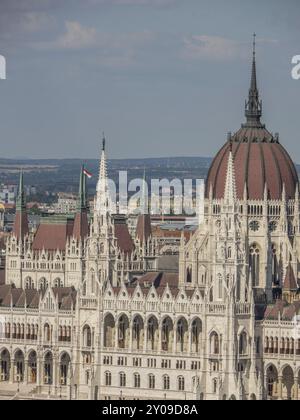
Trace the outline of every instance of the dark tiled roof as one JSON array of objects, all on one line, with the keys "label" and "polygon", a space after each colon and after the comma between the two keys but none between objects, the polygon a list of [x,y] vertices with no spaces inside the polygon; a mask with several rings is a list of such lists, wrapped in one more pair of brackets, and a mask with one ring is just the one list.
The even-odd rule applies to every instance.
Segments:
[{"label": "dark tiled roof", "polygon": [[116,222],[114,226],[115,230],[115,238],[116,236],[118,246],[123,253],[127,254],[131,254],[134,250],[134,244],[131,236],[129,232],[128,227],[126,223],[120,222],[121,223]]},{"label": "dark tiled roof", "polygon": [[88,217],[87,213],[84,209],[84,211],[78,212],[75,217],[74,225],[73,230],[73,236],[78,240],[83,239],[87,237],[89,232]]},{"label": "dark tiled roof", "polygon": [[68,237],[72,237],[73,229],[74,220],[68,220],[64,223],[41,223],[38,228],[33,242],[33,250],[37,251],[40,250],[57,251],[55,250],[63,251],[65,250]]},{"label": "dark tiled roof", "polygon": [[[40,297],[42,293],[35,289],[18,289],[13,286],[9,285],[0,286],[0,306],[9,307],[11,306],[11,304],[15,307],[26,307],[30,308],[35,309],[39,307]],[[76,297],[77,291],[73,288],[53,288],[53,294],[57,297],[58,301],[59,309],[64,310],[69,310],[75,307],[76,303]]]},{"label": "dark tiled roof", "polygon": [[138,218],[136,232],[136,238],[142,243],[143,243],[147,242],[150,237],[152,236],[151,219],[149,214],[147,215],[139,215]]},{"label": "dark tiled roof", "polygon": [[154,286],[158,295],[162,296],[167,286],[169,287],[171,293],[176,297],[179,291],[178,284],[179,279],[178,274],[171,273],[155,272],[150,272],[131,283],[130,287],[135,287],[139,284],[144,294],[148,294],[150,287]]},{"label": "dark tiled roof", "polygon": [[300,301],[296,301],[291,304],[290,304],[283,300],[278,300],[274,303],[276,304],[268,305],[265,309],[263,318],[266,320],[278,320],[279,315],[280,316],[282,320],[288,321],[292,321],[293,320],[295,316],[299,315],[300,311]]},{"label": "dark tiled roof", "polygon": [[55,296],[56,296],[58,300],[58,304],[60,309],[71,309],[73,305],[73,307],[75,307],[76,301],[76,290],[72,287],[68,287],[66,288],[54,288],[52,289]]},{"label": "dark tiled roof", "polygon": [[1,270],[0,271],[0,286],[4,284],[5,284],[5,270],[3,269]]},{"label": "dark tiled roof", "polygon": [[29,233],[28,221],[27,214],[25,211],[17,211],[16,214],[14,223],[13,228],[13,233],[19,240],[20,236],[22,238]]}]

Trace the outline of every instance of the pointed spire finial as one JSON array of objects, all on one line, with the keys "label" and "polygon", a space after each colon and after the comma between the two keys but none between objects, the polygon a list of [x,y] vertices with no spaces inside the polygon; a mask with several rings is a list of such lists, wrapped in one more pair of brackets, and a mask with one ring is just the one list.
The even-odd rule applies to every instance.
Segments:
[{"label": "pointed spire finial", "polygon": [[254,61],[256,57],[256,36],[257,36],[255,32],[253,35],[253,57]]},{"label": "pointed spire finial", "polygon": [[256,38],[257,36],[254,32],[253,37],[253,54],[252,65],[251,80],[248,98],[247,102],[246,100],[245,114],[247,121],[245,125],[247,127],[263,127],[260,120],[262,115],[262,103],[259,98],[259,93],[257,85],[256,57]]},{"label": "pointed spire finial", "polygon": [[106,141],[105,134],[103,131],[102,136],[102,151],[105,151]]},{"label": "pointed spire finial", "polygon": [[13,230],[14,235],[18,238],[22,238],[27,234],[29,233],[28,225],[28,221],[26,211],[26,203],[24,187],[23,171],[22,169],[20,173],[18,193],[16,201],[16,212]]}]

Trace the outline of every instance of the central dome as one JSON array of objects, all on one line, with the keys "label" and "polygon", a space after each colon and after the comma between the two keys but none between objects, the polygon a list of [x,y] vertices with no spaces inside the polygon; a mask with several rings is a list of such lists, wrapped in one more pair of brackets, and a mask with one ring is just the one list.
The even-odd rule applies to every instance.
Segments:
[{"label": "central dome", "polygon": [[238,199],[242,200],[246,191],[248,200],[263,200],[266,187],[269,200],[280,200],[285,186],[286,196],[287,199],[294,199],[298,182],[298,175],[292,160],[286,150],[279,142],[278,134],[274,137],[265,127],[261,122],[262,108],[262,104],[259,98],[259,93],[257,87],[255,51],[253,57],[251,84],[249,92],[249,98],[246,104],[245,114],[247,121],[237,133],[232,136],[230,135],[228,141],[217,154],[211,165],[206,182],[206,197],[207,199],[212,191],[213,199],[220,199],[224,197],[228,159],[231,150],[234,161],[237,195]]}]

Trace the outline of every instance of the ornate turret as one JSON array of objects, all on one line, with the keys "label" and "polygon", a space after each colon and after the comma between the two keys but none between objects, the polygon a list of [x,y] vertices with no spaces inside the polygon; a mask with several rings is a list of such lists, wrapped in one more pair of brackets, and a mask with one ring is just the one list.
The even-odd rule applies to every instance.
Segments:
[{"label": "ornate turret", "polygon": [[14,224],[13,229],[13,235],[19,239],[23,239],[29,232],[28,221],[26,207],[26,202],[24,188],[23,172],[21,171],[19,180],[19,184],[18,195],[16,201],[16,212]]}]

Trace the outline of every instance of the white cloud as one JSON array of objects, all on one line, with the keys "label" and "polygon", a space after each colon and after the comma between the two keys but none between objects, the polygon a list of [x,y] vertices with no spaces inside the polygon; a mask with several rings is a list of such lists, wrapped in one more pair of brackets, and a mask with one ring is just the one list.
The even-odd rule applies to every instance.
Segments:
[{"label": "white cloud", "polygon": [[243,49],[240,43],[232,40],[216,36],[200,35],[196,35],[184,38],[184,47],[182,52],[182,56],[187,59],[195,60],[200,59],[229,60],[239,56],[243,55]]},{"label": "white cloud", "polygon": [[53,47],[60,49],[77,49],[89,47],[88,48],[95,46],[97,38],[97,32],[95,28],[82,26],[79,22],[73,21],[66,21],[65,24],[66,28],[66,32],[62,35],[53,43]]},{"label": "white cloud", "polygon": [[[240,42],[230,39],[217,36],[203,35],[194,35],[189,37],[185,37],[183,41],[184,45],[181,54],[184,59],[193,60],[205,59],[216,60],[231,60],[237,58],[248,59],[251,46],[251,43]],[[272,39],[260,38],[256,40],[258,45],[267,44],[271,44],[275,45],[279,41]]]},{"label": "white cloud", "polygon": [[63,50],[67,51],[80,50],[91,50],[94,56],[101,65],[112,67],[127,67],[137,62],[139,53],[143,51],[145,46],[154,42],[157,38],[156,34],[148,31],[132,33],[109,33],[99,32],[93,27],[84,26],[78,22],[74,21],[65,21],[65,32],[52,41],[40,42],[31,43],[31,46],[36,49],[47,51],[51,50],[56,51]]},{"label": "white cloud", "polygon": [[54,18],[48,14],[43,12],[25,12],[20,18],[20,24],[22,29],[26,32],[36,32],[46,28],[47,27],[54,22]]}]

